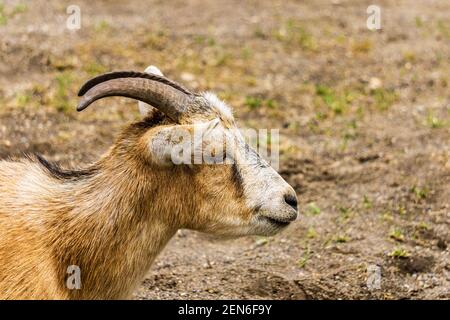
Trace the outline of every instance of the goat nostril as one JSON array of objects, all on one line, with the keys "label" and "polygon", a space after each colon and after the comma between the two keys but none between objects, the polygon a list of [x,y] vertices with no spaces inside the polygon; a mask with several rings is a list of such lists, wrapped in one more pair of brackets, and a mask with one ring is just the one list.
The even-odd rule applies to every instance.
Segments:
[{"label": "goat nostril", "polygon": [[297,211],[298,209],[298,204],[297,197],[294,195],[290,194],[286,194],[284,197],[285,202],[295,210]]}]

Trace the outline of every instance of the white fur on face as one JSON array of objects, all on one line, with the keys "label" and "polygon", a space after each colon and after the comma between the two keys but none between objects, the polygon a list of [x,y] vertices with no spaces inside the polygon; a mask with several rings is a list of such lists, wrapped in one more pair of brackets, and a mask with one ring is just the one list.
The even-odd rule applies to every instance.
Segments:
[{"label": "white fur on face", "polygon": [[[145,102],[139,101],[138,104],[139,109],[141,116],[145,117],[148,113],[153,107]],[[155,66],[151,65],[147,67],[144,72],[149,74],[153,74],[161,76],[163,76],[162,72]]]},{"label": "white fur on face", "polygon": [[218,98],[214,93],[210,92],[206,92],[202,94],[204,95],[203,96],[210,104],[222,117],[222,118],[227,120],[231,122],[234,119],[231,108],[223,101]]}]

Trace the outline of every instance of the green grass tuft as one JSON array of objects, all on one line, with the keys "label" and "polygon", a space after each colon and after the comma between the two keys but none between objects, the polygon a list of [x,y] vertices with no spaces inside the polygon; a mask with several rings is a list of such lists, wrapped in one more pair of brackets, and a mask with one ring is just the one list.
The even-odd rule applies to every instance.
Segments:
[{"label": "green grass tuft", "polygon": [[300,268],[304,268],[306,265],[308,261],[311,257],[311,250],[309,246],[309,244],[306,249],[304,251],[301,257],[298,261],[297,263]]},{"label": "green grass tuft", "polygon": [[374,99],[374,103],[377,108],[378,109],[382,111],[388,110],[398,99],[398,96],[395,91],[381,88],[377,89],[374,89],[371,93],[372,98]]},{"label": "green grass tuft", "polygon": [[389,254],[390,257],[397,258],[407,258],[411,255],[409,253],[406,249],[399,247],[397,247],[390,253]]},{"label": "green grass tuft", "polygon": [[318,215],[321,213],[321,210],[313,201],[306,206],[306,214],[309,215],[313,216]]},{"label": "green grass tuft", "polygon": [[389,237],[397,241],[402,242],[403,242],[405,237],[404,236],[403,232],[399,229],[395,229],[390,232]]},{"label": "green grass tuft", "polygon": [[52,102],[58,111],[63,112],[68,112],[72,109],[72,104],[69,97],[70,88],[73,82],[73,78],[71,74],[67,72],[65,72],[57,75],[55,79],[56,81],[56,91],[53,97]]}]

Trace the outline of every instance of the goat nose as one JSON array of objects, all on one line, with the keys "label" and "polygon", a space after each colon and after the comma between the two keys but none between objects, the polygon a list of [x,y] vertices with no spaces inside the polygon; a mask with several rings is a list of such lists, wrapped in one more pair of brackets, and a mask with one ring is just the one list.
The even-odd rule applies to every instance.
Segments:
[{"label": "goat nose", "polygon": [[284,195],[284,199],[286,203],[287,204],[292,208],[297,211],[298,211],[298,201],[296,195],[294,195],[290,193]]}]

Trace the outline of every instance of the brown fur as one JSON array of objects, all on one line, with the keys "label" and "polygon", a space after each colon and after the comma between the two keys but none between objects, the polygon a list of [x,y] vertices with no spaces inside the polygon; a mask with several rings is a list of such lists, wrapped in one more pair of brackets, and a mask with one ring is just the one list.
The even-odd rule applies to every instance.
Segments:
[{"label": "brown fur", "polygon": [[[108,299],[129,298],[160,251],[179,228],[188,228],[220,234],[227,228],[222,215],[245,222],[251,218],[252,211],[245,206],[239,186],[239,178],[232,166],[181,166],[155,167],[147,151],[147,139],[165,126],[157,112],[154,117],[131,125],[124,130],[113,147],[96,163],[82,171],[64,171],[35,157],[13,161],[0,161],[0,299]],[[67,270],[68,265],[78,265],[81,270],[81,290],[70,290],[66,288]]]}]

